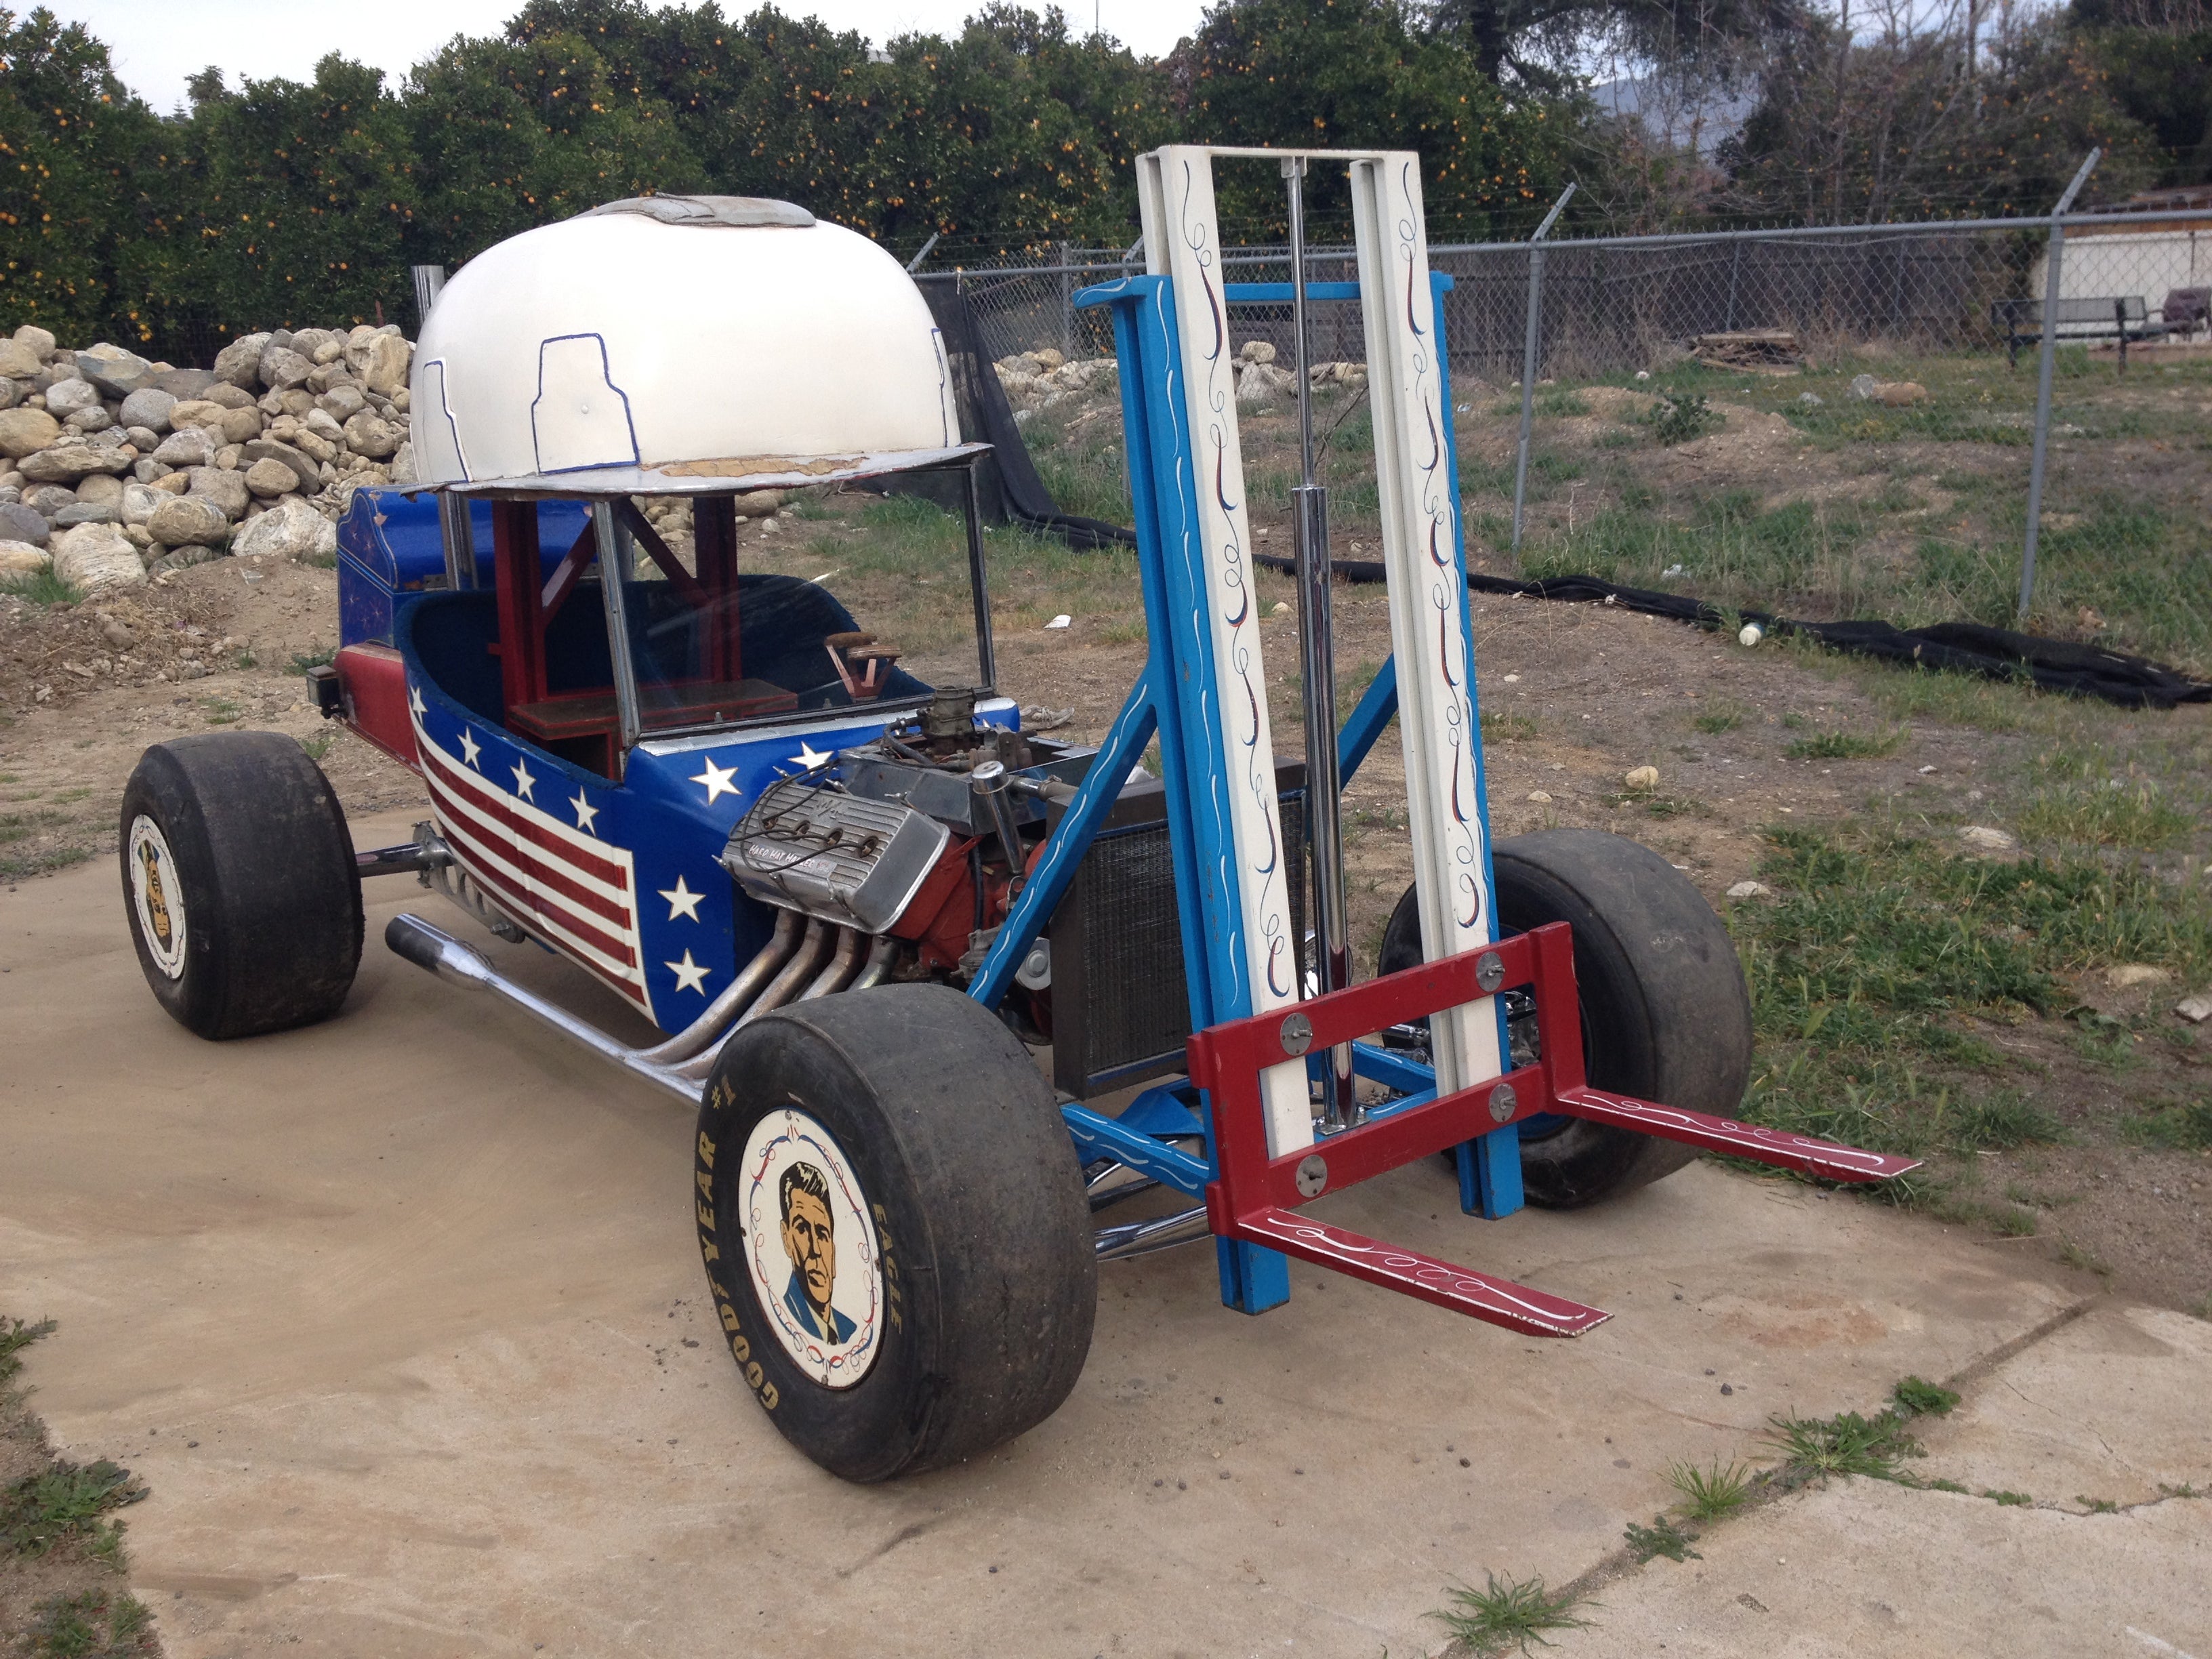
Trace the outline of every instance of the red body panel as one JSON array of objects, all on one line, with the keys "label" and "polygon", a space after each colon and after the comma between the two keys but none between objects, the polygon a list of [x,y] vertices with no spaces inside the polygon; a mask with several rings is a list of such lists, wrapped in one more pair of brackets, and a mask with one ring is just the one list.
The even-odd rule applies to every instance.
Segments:
[{"label": "red body panel", "polygon": [[338,652],[335,663],[343,696],[344,722],[359,735],[411,769],[421,770],[413,733],[403,659],[398,651],[380,644],[346,646]]}]

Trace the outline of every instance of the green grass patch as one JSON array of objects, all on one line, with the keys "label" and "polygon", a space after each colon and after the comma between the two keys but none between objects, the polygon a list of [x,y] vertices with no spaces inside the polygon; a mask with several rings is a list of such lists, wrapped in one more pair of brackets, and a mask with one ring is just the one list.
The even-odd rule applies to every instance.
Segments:
[{"label": "green grass patch", "polygon": [[1998,1489],[1985,1489],[1981,1495],[1993,1501],[2000,1506],[2011,1507],[2032,1507],[2034,1500],[2030,1495],[2014,1491]]},{"label": "green grass patch", "polygon": [[1723,1466],[1717,1457],[1705,1468],[1679,1460],[1668,1465],[1667,1481],[1682,1496],[1684,1510],[1693,1521],[1710,1522],[1721,1519],[1740,1509],[1750,1498],[1754,1473],[1747,1465],[1732,1462]]},{"label": "green grass patch", "polygon": [[1445,1626],[1455,1639],[1466,1643],[1480,1655],[1494,1655],[1514,1650],[1528,1654],[1530,1641],[1546,1646],[1553,1645],[1545,1632],[1589,1626],[1591,1621],[1573,1613],[1577,1601],[1571,1594],[1548,1592],[1540,1577],[1518,1581],[1486,1575],[1486,1587],[1480,1590],[1468,1584],[1447,1588],[1449,1606],[1430,1615]]},{"label": "green grass patch", "polygon": [[2185,1100],[2161,1098],[2148,1103],[2123,1126],[2124,1137],[2135,1144],[2166,1150],[2193,1152],[2212,1151],[2212,1094]]},{"label": "green grass patch", "polygon": [[333,646],[304,653],[296,653],[292,656],[289,665],[289,672],[304,676],[315,668],[328,666],[334,663],[337,647]]},{"label": "green grass patch", "polygon": [[26,1659],[126,1659],[159,1652],[149,1609],[128,1592],[102,1589],[49,1598],[34,1607],[25,1634]]},{"label": "green grass patch", "polygon": [[88,847],[69,846],[36,854],[16,855],[0,855],[0,879],[10,880],[51,872],[86,861],[94,856],[94,849]]},{"label": "green grass patch", "polygon": [[1786,746],[1784,752],[1789,758],[1807,760],[1876,758],[1894,755],[1910,734],[1902,727],[1877,734],[1837,730],[1823,732],[1813,737],[1795,741]]},{"label": "green grass patch", "polygon": [[19,598],[42,607],[70,607],[81,603],[83,598],[82,592],[57,575],[50,567],[36,573],[0,579],[0,592]]},{"label": "green grass patch", "polygon": [[2060,1139],[2059,1125],[2005,1083],[2003,1057],[1977,1029],[2063,1013],[2073,1002],[2068,981],[2084,969],[2124,962],[2166,965],[2193,982],[2212,970],[2212,894],[2203,883],[2177,884],[2150,869],[2071,853],[2002,861],[1966,857],[1896,825],[1873,823],[1771,830],[1759,875],[1778,895],[1771,904],[1733,907],[1729,918],[1744,960],[1759,1047],[1745,1115],[1768,1125],[1911,1156],[2002,1149]]}]

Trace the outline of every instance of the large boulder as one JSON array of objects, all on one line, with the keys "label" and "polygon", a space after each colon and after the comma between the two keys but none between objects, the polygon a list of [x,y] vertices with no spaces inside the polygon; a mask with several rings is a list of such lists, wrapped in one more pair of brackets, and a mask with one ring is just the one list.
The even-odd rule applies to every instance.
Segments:
[{"label": "large boulder", "polygon": [[155,388],[163,391],[179,399],[200,398],[217,382],[211,370],[198,368],[172,368],[156,376],[152,384]]},{"label": "large boulder", "polygon": [[18,502],[0,503],[0,538],[39,547],[45,546],[50,537],[50,526],[46,518],[32,507]]},{"label": "large boulder", "polygon": [[176,469],[207,465],[212,462],[217,445],[216,438],[200,425],[179,426],[157,447],[151,458],[155,461]]},{"label": "large boulder", "polygon": [[29,324],[18,326],[12,337],[13,343],[27,349],[41,364],[52,360],[57,347],[57,337],[48,330]]},{"label": "large boulder", "polygon": [[48,387],[46,394],[47,411],[63,421],[79,411],[101,407],[101,393],[89,382],[76,377],[57,380]]},{"label": "large boulder", "polygon": [[125,485],[119,507],[121,521],[127,526],[142,526],[149,523],[161,504],[170,498],[169,494],[142,483],[134,482]]},{"label": "large boulder", "polygon": [[370,343],[356,374],[368,391],[388,398],[406,388],[413,347],[397,333],[379,335]]},{"label": "large boulder", "polygon": [[318,407],[340,425],[366,407],[366,400],[358,386],[349,383],[332,386],[318,399]]},{"label": "large boulder", "polygon": [[288,495],[249,523],[236,535],[232,550],[240,556],[263,555],[326,563],[336,557],[337,549],[336,526],[300,495]]},{"label": "large boulder", "polygon": [[271,390],[281,391],[304,385],[314,368],[312,360],[289,348],[271,344],[261,356],[258,371],[262,383]]},{"label": "large boulder", "polygon": [[213,465],[191,469],[188,495],[211,501],[224,515],[227,520],[234,520],[242,515],[252,500],[249,488],[243,473]]},{"label": "large boulder", "polygon": [[45,367],[44,362],[27,346],[17,340],[0,342],[0,376],[15,380],[30,380],[37,376]]},{"label": "large boulder", "polygon": [[120,447],[103,447],[88,441],[68,441],[22,458],[19,466],[27,479],[39,482],[72,483],[93,472],[118,474],[130,470],[132,458],[124,454]]},{"label": "large boulder", "polygon": [[249,408],[226,410],[218,428],[223,444],[241,444],[258,435],[264,428],[264,417],[259,409]]},{"label": "large boulder", "polygon": [[264,332],[241,337],[222,349],[217,355],[212,371],[216,380],[246,389],[258,386],[261,356],[270,343],[270,336]]},{"label": "large boulder", "polygon": [[204,400],[226,410],[255,408],[258,400],[248,390],[224,382],[218,382],[209,386],[204,394]]},{"label": "large boulder", "polygon": [[[247,441],[241,448],[241,459],[254,467],[269,461],[282,464],[295,474],[300,488],[311,491],[319,487],[320,475],[316,461],[299,448],[267,437]],[[313,434],[299,434],[301,444],[314,439]]]},{"label": "large boulder", "polygon": [[387,459],[396,453],[403,436],[399,428],[381,417],[365,410],[354,416],[344,423],[343,430],[347,444],[358,454],[377,460]]},{"label": "large boulder", "polygon": [[116,522],[119,517],[113,502],[79,501],[61,510],[52,521],[56,533],[85,524],[109,524]]},{"label": "large boulder", "polygon": [[54,443],[61,435],[60,422],[44,410],[20,408],[0,411],[0,453],[19,459]]},{"label": "large boulder", "polygon": [[179,400],[173,393],[156,386],[148,386],[132,392],[123,399],[120,415],[121,423],[127,427],[140,427],[158,434],[169,429],[171,411]]},{"label": "large boulder", "polygon": [[79,501],[112,503],[118,502],[125,487],[118,477],[98,473],[87,476],[77,485],[76,494]]},{"label": "large boulder", "polygon": [[0,538],[0,580],[34,576],[52,568],[51,556],[41,548],[20,540]]},{"label": "large boulder", "polygon": [[199,494],[171,496],[158,507],[145,526],[155,542],[166,547],[200,544],[215,545],[227,538],[230,529],[228,517],[216,502]]},{"label": "large boulder", "polygon": [[77,352],[76,360],[78,374],[109,398],[121,399],[153,383],[156,374],[152,362],[121,347],[103,342]]},{"label": "large boulder", "polygon": [[147,584],[147,574],[141,555],[118,527],[110,523],[86,524],[56,536],[52,545],[54,574],[88,597]]},{"label": "large boulder", "polygon": [[243,474],[227,475],[240,477],[253,495],[265,499],[272,498],[299,490],[302,482],[298,473],[284,462],[272,458],[254,460]]}]

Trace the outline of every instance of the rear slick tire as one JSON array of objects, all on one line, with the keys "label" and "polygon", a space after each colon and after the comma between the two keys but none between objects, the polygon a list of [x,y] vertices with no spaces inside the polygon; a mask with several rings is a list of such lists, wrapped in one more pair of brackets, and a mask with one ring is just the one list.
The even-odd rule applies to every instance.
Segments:
[{"label": "rear slick tire", "polygon": [[695,1210],[702,1252],[718,1317],[744,1380],[787,1441],[821,1467],[848,1480],[872,1483],[972,1458],[1036,1425],[1066,1400],[1086,1360],[1097,1308],[1091,1222],[1079,1163],[1051,1090],[1025,1049],[992,1012],[946,986],[886,985],[789,1006],[745,1025],[726,1045],[708,1082],[695,1146]]},{"label": "rear slick tire", "polygon": [[336,1013],[351,988],[362,948],[363,915],[359,872],[343,810],[324,775],[293,738],[270,732],[221,732],[173,739],[146,750],[126,785],[119,813],[119,863],[125,908],[142,969],[156,1000],[181,1024],[206,1040],[246,1037],[312,1024]]},{"label": "rear slick tire", "polygon": [[[1748,1081],[1752,1053],[1751,1011],[1741,966],[1723,924],[1692,882],[1660,854],[1626,839],[1592,830],[1563,829],[1534,832],[1494,844],[1495,906],[1501,933],[1525,932],[1548,922],[1565,921],[1572,927],[1588,1081],[1598,1088],[1723,1117],[1735,1113]],[[1533,1206],[1560,1210],[1583,1207],[1662,1178],[1695,1159],[1697,1150],[1687,1145],[1583,1119],[1549,1117],[1523,1124],[1522,1162],[1524,1195]],[[1390,917],[1378,966],[1386,974],[1422,961],[1416,894],[1409,888]]]}]

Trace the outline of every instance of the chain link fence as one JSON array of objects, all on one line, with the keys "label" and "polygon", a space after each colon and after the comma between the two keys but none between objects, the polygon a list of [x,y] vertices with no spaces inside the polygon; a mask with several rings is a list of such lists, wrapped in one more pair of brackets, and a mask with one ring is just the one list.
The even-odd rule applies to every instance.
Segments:
[{"label": "chain link fence", "polygon": [[[1879,615],[1907,625],[1964,618],[2012,626],[2018,614],[2028,502],[2040,483],[2040,560],[2029,621],[2035,629],[2212,668],[2212,208],[2162,212],[1808,229],[1767,229],[1431,246],[1431,267],[1454,281],[1445,302],[1471,558],[1502,572],[1589,574],[1805,616]],[[1048,349],[1072,360],[1112,353],[1110,323],[1073,300],[1088,284],[1142,271],[1140,251],[1064,248],[1052,262],[922,274],[961,286],[995,360]],[[1361,361],[1364,341],[1356,302],[1313,307],[1309,353],[1316,362]],[[1234,337],[1291,355],[1287,306],[1233,307]],[[1288,281],[1285,249],[1226,249],[1222,269],[1229,283]],[[1310,282],[1352,281],[1351,249],[1324,246],[1309,255]],[[2054,249],[2058,252],[2049,398],[2037,395]],[[1525,395],[1520,384],[1533,307],[1537,369]],[[1522,458],[1523,395],[1533,419]]]}]

